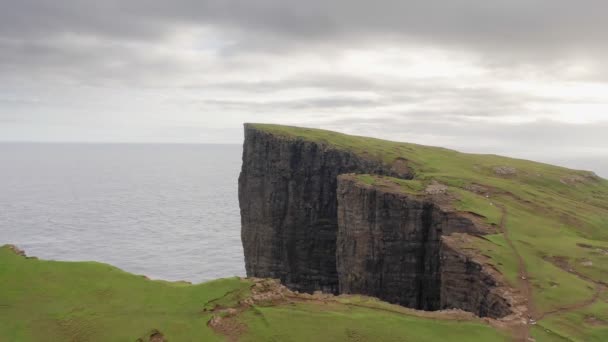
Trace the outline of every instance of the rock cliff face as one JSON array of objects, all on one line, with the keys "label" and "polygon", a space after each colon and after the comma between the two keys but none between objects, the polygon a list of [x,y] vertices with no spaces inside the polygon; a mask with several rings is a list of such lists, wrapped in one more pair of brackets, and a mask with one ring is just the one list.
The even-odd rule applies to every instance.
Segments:
[{"label": "rock cliff face", "polygon": [[515,302],[507,300],[511,294],[504,293],[506,289],[498,284],[494,276],[485,270],[480,263],[451,245],[449,238],[443,238],[440,248],[440,275],[441,281],[440,308],[459,308],[473,313],[481,317],[505,317],[512,313]]},{"label": "rock cliff face", "polygon": [[482,316],[501,317],[510,313],[509,303],[501,299],[495,288],[499,287],[492,277],[483,271],[483,266],[459,253],[457,249],[445,245],[443,237],[456,232],[478,233],[477,227],[467,216],[446,209],[430,195],[421,197],[393,189],[362,184],[351,173],[368,173],[410,179],[413,175],[407,167],[407,161],[399,159],[388,165],[319,143],[280,136],[246,125],[242,172],[239,178],[239,197],[242,225],[242,237],[247,275],[252,277],[277,278],[290,289],[306,292],[353,293],[366,294],[416,309],[435,310],[446,308],[460,308]]},{"label": "rock cliff face", "polygon": [[306,292],[320,291],[338,293],[338,282],[336,266],[337,209],[336,191],[338,174],[354,172],[385,174],[410,178],[405,167],[391,168],[380,163],[364,159],[352,153],[335,149],[324,145],[286,137],[275,136],[246,124],[242,169],[239,179],[239,198],[242,226],[242,238],[247,276],[278,278],[291,289]]},{"label": "rock cliff face", "polygon": [[371,295],[393,303],[424,310],[438,310],[441,305],[441,286],[440,257],[441,235],[455,231],[471,232],[478,231],[472,222],[444,210],[428,198],[404,194],[399,188],[370,186],[357,180],[355,175],[341,175],[338,184],[338,217],[337,266],[341,293],[357,293]]}]

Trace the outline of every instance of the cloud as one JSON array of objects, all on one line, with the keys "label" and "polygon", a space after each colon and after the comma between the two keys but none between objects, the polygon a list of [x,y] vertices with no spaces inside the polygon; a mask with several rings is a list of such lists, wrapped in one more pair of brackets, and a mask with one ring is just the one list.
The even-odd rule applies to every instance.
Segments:
[{"label": "cloud", "polygon": [[239,142],[242,121],[263,121],[319,127],[387,138],[453,147],[473,151],[528,154],[600,155],[608,146],[603,137],[608,119],[608,47],[605,43],[607,1],[534,0],[491,1],[471,0],[377,0],[294,1],[290,0],[190,0],[160,1],[21,0],[0,2],[0,139],[13,140]]}]

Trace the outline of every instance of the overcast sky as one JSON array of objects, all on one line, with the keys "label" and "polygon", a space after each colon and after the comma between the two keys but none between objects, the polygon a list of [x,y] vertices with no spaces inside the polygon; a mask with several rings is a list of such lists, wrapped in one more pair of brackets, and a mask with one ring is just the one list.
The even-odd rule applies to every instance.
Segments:
[{"label": "overcast sky", "polygon": [[243,122],[267,122],[308,126],[397,140],[444,146],[472,152],[491,152],[564,163],[574,167],[591,168],[608,177],[608,2],[604,0],[494,0],[372,0],[296,0],[126,0],[1,0],[0,5],[0,141],[169,142],[241,143]]}]

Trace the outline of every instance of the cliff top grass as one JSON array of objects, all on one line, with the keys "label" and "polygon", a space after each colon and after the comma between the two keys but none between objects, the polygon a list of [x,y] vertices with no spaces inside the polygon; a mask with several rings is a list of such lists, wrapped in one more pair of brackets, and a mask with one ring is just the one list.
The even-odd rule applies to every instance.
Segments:
[{"label": "cliff top grass", "polygon": [[409,180],[366,174],[353,175],[353,179],[363,184],[381,188],[386,188],[395,191],[413,195],[424,195],[426,184],[423,182],[416,180]]},{"label": "cliff top grass", "polygon": [[[404,193],[419,192],[423,185],[433,181],[445,185],[457,199],[455,206],[460,210],[473,212],[484,217],[489,224],[500,226],[501,233],[473,239],[466,248],[471,248],[490,258],[490,263],[504,275],[507,282],[514,288],[530,287],[530,307],[534,318],[540,319],[532,333],[540,340],[608,341],[608,321],[596,308],[606,308],[606,285],[608,281],[608,181],[588,171],[574,170],[542,163],[487,154],[470,154],[442,148],[349,135],[323,130],[264,124],[248,124],[250,128],[288,139],[296,139],[318,143],[337,149],[349,151],[362,157],[380,161],[389,167],[398,160],[406,160],[414,175],[413,181],[393,180],[402,183]],[[377,177],[360,174],[359,180],[371,185],[378,182]]]},{"label": "cliff top grass", "polygon": [[250,294],[253,282],[236,278],[222,279],[195,285],[179,282],[152,281],[143,277],[127,273],[109,265],[95,262],[61,262],[40,260],[19,255],[7,246],[0,248],[0,341],[141,341],[158,341],[150,337],[161,333],[166,341],[225,341],[230,336],[241,341],[432,341],[448,339],[474,341],[507,341],[507,335],[474,318],[452,319],[427,319],[389,304],[362,298],[330,301],[302,301],[291,303],[256,305],[241,311],[227,322],[228,336],[213,330],[208,324],[214,314],[210,311],[217,306],[226,308],[235,307]]}]

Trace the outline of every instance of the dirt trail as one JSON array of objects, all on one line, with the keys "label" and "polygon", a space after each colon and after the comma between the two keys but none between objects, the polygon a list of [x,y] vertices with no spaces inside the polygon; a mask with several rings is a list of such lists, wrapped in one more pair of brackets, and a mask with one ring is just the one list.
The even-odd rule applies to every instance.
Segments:
[{"label": "dirt trail", "polygon": [[554,315],[564,313],[581,309],[591,305],[595,303],[600,299],[601,295],[607,288],[607,284],[603,282],[600,282],[588,277],[581,273],[575,270],[567,264],[563,262],[557,262],[556,260],[549,258],[544,259],[551,263],[555,266],[569,273],[574,275],[580,279],[595,284],[595,291],[593,297],[587,300],[567,306],[563,307],[550,311],[542,313],[538,319],[538,320]]},{"label": "dirt trail", "polygon": [[497,207],[501,209],[502,215],[500,225],[500,229],[507,243],[518,259],[518,287],[525,298],[527,306],[529,319],[523,327],[516,332],[517,338],[524,341],[528,341],[530,338],[530,323],[532,323],[532,319],[536,317],[536,313],[532,297],[532,286],[530,282],[525,261],[518,251],[511,239],[506,225],[508,214],[506,207],[497,203]]},{"label": "dirt trail", "polygon": [[[542,313],[538,318],[538,322],[539,321],[550,316],[561,314],[582,309],[595,303],[601,300],[601,294],[607,289],[607,285],[605,283],[596,281],[582,274],[567,266],[562,263],[558,263],[551,259],[545,259],[549,262],[563,270],[572,274],[573,274],[581,279],[595,284],[596,288],[593,297],[587,300],[582,302],[576,303],[572,305],[560,308],[550,311]],[[549,332],[556,333],[546,328],[543,328]],[[567,339],[563,335],[562,338]]]},{"label": "dirt trail", "polygon": [[519,333],[517,337],[526,340],[530,340],[530,326],[541,320],[550,316],[561,314],[581,309],[593,304],[601,299],[601,294],[608,288],[608,284],[596,281],[563,264],[550,259],[548,261],[563,270],[576,276],[585,281],[595,284],[595,293],[590,299],[577,303],[545,312],[539,313],[534,306],[532,286],[525,262],[523,258],[518,251],[510,237],[509,231],[506,224],[508,216],[507,210],[505,206],[500,204],[495,205],[501,209],[502,215],[500,226],[501,231],[507,243],[518,259],[518,287],[527,301],[529,319],[524,329]]},{"label": "dirt trail", "polygon": [[539,321],[550,316],[551,316],[577,310],[582,309],[595,303],[599,300],[602,293],[605,289],[604,285],[596,284],[595,292],[593,296],[589,299],[585,301],[573,304],[569,306],[562,307],[551,311],[544,312],[536,319]]}]

